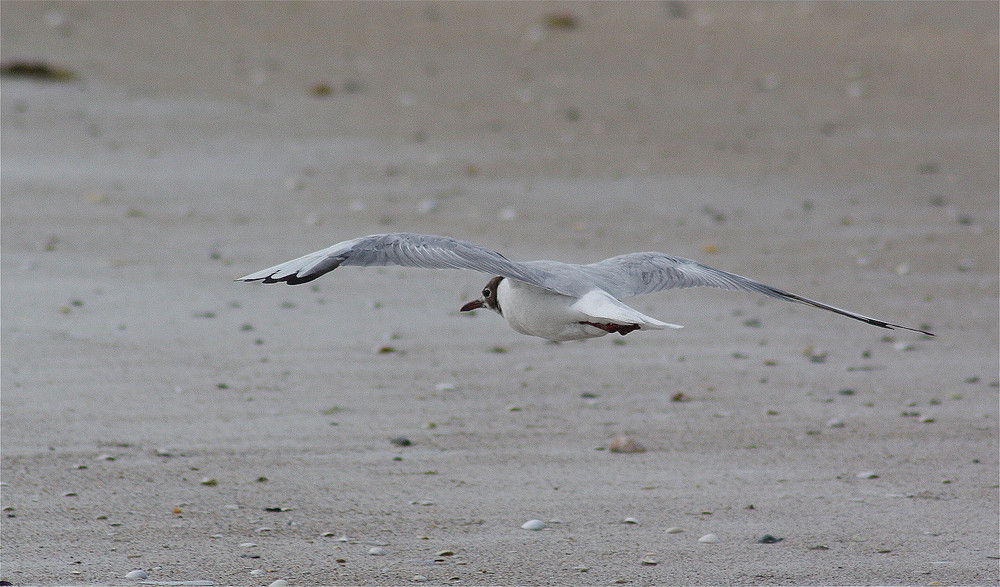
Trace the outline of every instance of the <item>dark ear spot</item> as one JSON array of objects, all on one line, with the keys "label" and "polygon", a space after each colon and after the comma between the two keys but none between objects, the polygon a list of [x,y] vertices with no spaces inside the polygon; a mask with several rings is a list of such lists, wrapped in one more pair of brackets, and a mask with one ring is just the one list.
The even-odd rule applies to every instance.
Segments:
[{"label": "dark ear spot", "polygon": [[500,308],[497,296],[499,284],[504,278],[501,276],[496,276],[489,281],[486,288],[484,290],[484,295],[488,289],[490,294],[486,298],[487,303],[490,307],[500,311]]}]

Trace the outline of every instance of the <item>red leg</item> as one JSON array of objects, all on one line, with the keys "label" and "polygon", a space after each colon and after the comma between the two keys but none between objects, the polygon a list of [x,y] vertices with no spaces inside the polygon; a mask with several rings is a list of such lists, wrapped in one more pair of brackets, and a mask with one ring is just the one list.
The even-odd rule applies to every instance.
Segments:
[{"label": "red leg", "polygon": [[618,333],[623,336],[631,332],[640,328],[640,326],[635,324],[623,325],[608,323],[597,323],[582,321],[579,323],[593,326],[600,329],[604,330],[609,333]]}]

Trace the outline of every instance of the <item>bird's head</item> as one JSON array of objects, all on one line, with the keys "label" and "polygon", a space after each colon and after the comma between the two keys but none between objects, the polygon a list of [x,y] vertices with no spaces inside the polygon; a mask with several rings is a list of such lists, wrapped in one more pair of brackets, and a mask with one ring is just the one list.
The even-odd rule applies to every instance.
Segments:
[{"label": "bird's head", "polygon": [[502,311],[497,298],[497,291],[500,283],[504,278],[501,276],[496,276],[491,279],[483,289],[481,298],[469,302],[462,306],[460,312],[466,312],[485,307],[502,315]]}]

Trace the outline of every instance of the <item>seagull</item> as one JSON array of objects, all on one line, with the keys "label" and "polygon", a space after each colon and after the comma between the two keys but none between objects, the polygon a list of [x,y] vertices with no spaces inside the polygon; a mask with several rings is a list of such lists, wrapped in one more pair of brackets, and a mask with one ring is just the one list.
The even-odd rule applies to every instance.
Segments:
[{"label": "seagull", "polygon": [[482,291],[482,297],[462,305],[461,313],[483,308],[496,312],[517,332],[554,341],[580,340],[616,333],[623,336],[635,331],[683,327],[653,319],[623,303],[620,299],[671,289],[707,287],[750,292],[816,307],[885,329],[903,329],[934,337],[931,332],[890,323],[819,302],[731,273],[710,267],[689,259],[656,252],[625,253],[593,264],[574,264],[545,260],[514,262],[497,252],[476,244],[443,236],[408,233],[371,235],[347,240],[272,267],[241,277],[236,281],[297,285],[309,282],[341,266],[382,266],[391,265],[437,269],[469,269],[493,275]]}]

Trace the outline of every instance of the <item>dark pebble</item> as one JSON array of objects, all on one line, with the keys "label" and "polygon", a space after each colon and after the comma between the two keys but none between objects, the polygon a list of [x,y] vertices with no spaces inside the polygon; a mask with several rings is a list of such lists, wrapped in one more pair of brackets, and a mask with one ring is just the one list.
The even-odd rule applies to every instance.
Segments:
[{"label": "dark pebble", "polygon": [[390,443],[394,445],[403,447],[407,446],[411,446],[412,444],[411,440],[405,437],[401,436],[400,437],[396,437],[389,439]]},{"label": "dark pebble", "polygon": [[766,534],[760,538],[757,542],[763,544],[770,544],[777,543],[783,540],[783,538],[774,537],[774,536],[770,534]]}]

